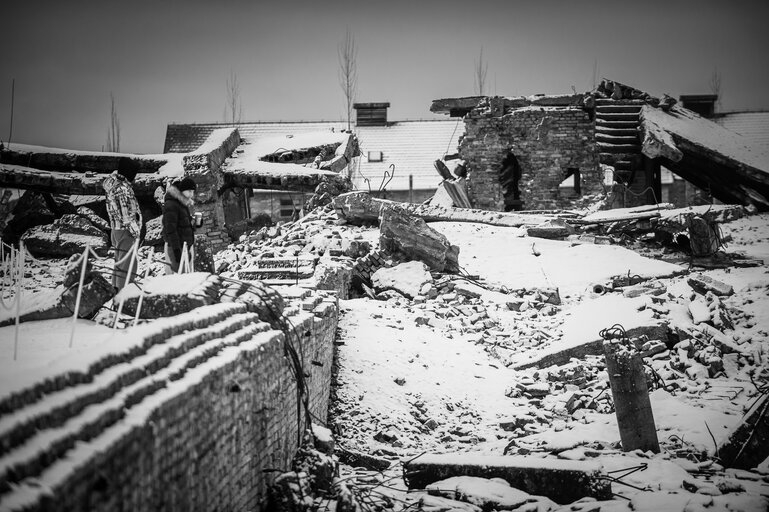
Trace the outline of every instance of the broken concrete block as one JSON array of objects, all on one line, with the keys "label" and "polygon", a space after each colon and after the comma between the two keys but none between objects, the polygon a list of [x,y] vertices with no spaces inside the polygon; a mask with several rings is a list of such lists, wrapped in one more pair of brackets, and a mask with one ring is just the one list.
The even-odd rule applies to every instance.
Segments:
[{"label": "broken concrete block", "polygon": [[336,453],[339,458],[340,462],[353,467],[362,467],[371,470],[378,471],[382,471],[386,469],[391,465],[390,461],[384,458],[368,454],[352,449],[339,446],[337,449]]},{"label": "broken concrete block", "polygon": [[445,236],[427,225],[425,221],[400,210],[391,208],[383,208],[380,223],[380,248],[386,251],[403,254],[407,259],[423,261],[432,269],[437,271],[458,272],[459,268],[458,260],[459,248],[450,244]]},{"label": "broken concrete block", "polygon": [[172,316],[187,312],[199,307],[219,302],[219,294],[221,287],[221,281],[218,276],[201,272],[192,273],[164,275],[151,278],[145,282],[142,291],[133,283],[124,288],[115,298],[116,302],[124,301],[123,312],[135,316],[140,296],[144,295],[139,318],[151,319]]},{"label": "broken concrete block", "polygon": [[492,480],[484,478],[465,476],[456,476],[427,485],[428,493],[452,499],[457,499],[477,506],[484,510],[512,510],[527,502],[532,498],[530,494],[511,487],[506,481],[499,479]]},{"label": "broken concrete block", "polygon": [[536,226],[527,228],[527,234],[529,237],[533,237],[549,239],[561,240],[569,236],[570,232],[566,227],[560,226],[555,226],[545,225],[543,226]]},{"label": "broken concrete block", "polygon": [[33,255],[40,256],[59,257],[63,256],[67,257],[83,253],[85,247],[89,246],[100,255],[105,255],[109,247],[109,243],[106,233],[93,225],[86,218],[73,214],[68,214],[55,221],[51,224],[33,227],[24,233],[21,238],[27,248]]},{"label": "broken concrete block", "polygon": [[706,302],[701,299],[697,299],[697,300],[689,302],[688,309],[692,317],[692,320],[695,325],[705,323],[711,322],[711,313]]},{"label": "broken concrete block", "polygon": [[481,287],[472,283],[464,281],[457,281],[453,289],[456,294],[464,296],[470,298],[476,298],[480,297],[483,290]]},{"label": "broken concrete block", "polygon": [[570,503],[585,496],[608,500],[611,496],[611,484],[602,470],[600,464],[589,461],[578,461],[551,460],[521,456],[491,456],[464,454],[425,454],[404,463],[404,477],[409,489],[424,488],[434,482],[457,476],[473,476],[487,478],[502,478],[515,488],[530,494],[545,496],[560,504]]},{"label": "broken concrete block", "polygon": [[726,438],[718,447],[718,453],[722,466],[748,470],[756,467],[769,456],[769,394],[765,394],[757,400],[744,416],[736,428],[732,430]]},{"label": "broken concrete block", "polygon": [[622,292],[624,297],[629,298],[635,298],[644,295],[659,296],[666,293],[667,289],[663,284],[657,281],[647,282],[623,288]]},{"label": "broken concrete block", "polygon": [[709,291],[719,296],[728,296],[733,295],[734,291],[732,286],[712,278],[712,277],[705,275],[693,275],[688,278],[687,282],[694,290],[703,295],[704,295]]},{"label": "broken concrete block", "polygon": [[445,498],[438,496],[433,496],[428,494],[419,499],[419,510],[425,512],[482,512],[482,509],[469,503],[465,503],[451,499]]},{"label": "broken concrete block", "polygon": [[420,261],[411,261],[388,268],[381,268],[374,273],[371,278],[373,285],[377,292],[390,290],[394,290],[407,297],[412,299],[419,295],[420,291],[425,284],[432,282],[432,277],[426,264]]},{"label": "broken concrete block", "polygon": [[558,288],[542,288],[536,290],[540,300],[545,303],[556,305],[561,305],[561,300]]}]

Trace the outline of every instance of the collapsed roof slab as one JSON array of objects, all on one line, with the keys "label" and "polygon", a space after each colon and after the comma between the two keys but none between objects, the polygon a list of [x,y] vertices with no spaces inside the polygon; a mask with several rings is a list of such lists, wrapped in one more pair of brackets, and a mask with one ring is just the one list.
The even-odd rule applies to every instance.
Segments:
[{"label": "collapsed roof slab", "polygon": [[453,117],[462,117],[477,108],[487,105],[492,101],[496,102],[502,109],[503,113],[507,113],[511,110],[530,106],[553,107],[583,106],[585,101],[585,94],[561,94],[555,95],[535,94],[537,95],[508,97],[496,96],[490,97],[482,96],[436,99],[431,104],[430,111],[439,114],[447,114]]},{"label": "collapsed roof slab", "polygon": [[753,205],[760,210],[769,210],[769,152],[752,146],[744,137],[677,105],[666,111],[645,104],[641,110],[640,123],[643,139],[642,153],[651,159],[659,158],[662,164],[673,172],[701,189],[708,191],[721,202]]},{"label": "collapsed roof slab", "polygon": [[[42,192],[75,195],[103,195],[104,191],[101,185],[106,175],[92,172],[87,173],[47,171],[21,166],[9,164],[0,164],[0,187],[23,189],[31,189]],[[159,185],[163,184],[164,177],[159,173],[142,173],[137,176],[133,184],[134,191],[139,196],[151,196]]]},{"label": "collapsed roof slab", "polygon": [[313,192],[323,179],[342,183],[348,179],[336,172],[306,167],[299,165],[286,163],[259,162],[250,165],[248,169],[236,167],[226,167],[222,169],[225,185],[250,188],[304,192]]}]

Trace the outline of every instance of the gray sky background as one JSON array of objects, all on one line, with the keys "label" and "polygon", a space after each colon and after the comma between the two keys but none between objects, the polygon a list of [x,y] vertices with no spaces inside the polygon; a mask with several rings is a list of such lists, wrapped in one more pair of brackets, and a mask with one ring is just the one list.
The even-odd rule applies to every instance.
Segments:
[{"label": "gray sky background", "polygon": [[709,80],[715,68],[722,74],[723,110],[769,109],[769,29],[769,1],[662,1],[658,2],[528,1],[324,1],[113,1],[11,0],[0,7],[4,22],[0,31],[0,140],[9,138],[11,79],[16,78],[13,141],[84,150],[100,150],[106,142],[111,91],[116,98],[121,127],[121,151],[147,153],[162,151],[166,127],[169,122],[223,122],[227,76],[234,70],[240,82],[244,121],[343,119],[345,102],[338,82],[337,47],[349,25],[358,46],[358,102],[391,101],[390,120],[436,118],[429,111],[431,99],[474,94],[473,65],[483,45],[490,92],[505,95],[583,91],[592,88],[594,62],[598,62],[599,74],[657,94],[710,93]]}]

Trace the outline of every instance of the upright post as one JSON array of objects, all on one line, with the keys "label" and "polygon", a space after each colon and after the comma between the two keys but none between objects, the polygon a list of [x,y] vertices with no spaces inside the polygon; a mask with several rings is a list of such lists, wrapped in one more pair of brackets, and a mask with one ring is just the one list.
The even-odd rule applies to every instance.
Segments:
[{"label": "upright post", "polygon": [[78,289],[76,296],[75,308],[73,316],[73,320],[68,347],[72,349],[78,315],[79,313],[79,309],[87,266],[88,257],[90,252],[90,248],[87,244],[82,256],[83,261],[82,263]]},{"label": "upright post", "polygon": [[15,299],[16,301],[15,329],[14,336],[14,362],[17,358],[19,333],[21,303],[21,296],[23,288],[22,283],[24,275],[25,248],[23,243],[20,243],[19,254],[17,258],[17,282]]},{"label": "upright post", "polygon": [[639,449],[656,453],[660,452],[656,429],[646,383],[646,379],[641,356],[637,350],[625,344],[620,340],[610,339],[604,341],[603,347],[623,451],[630,451]]}]

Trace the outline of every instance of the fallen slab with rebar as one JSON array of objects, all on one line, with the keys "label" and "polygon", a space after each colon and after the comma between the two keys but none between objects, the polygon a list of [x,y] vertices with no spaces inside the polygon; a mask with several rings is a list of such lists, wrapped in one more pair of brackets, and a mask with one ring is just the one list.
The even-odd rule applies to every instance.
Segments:
[{"label": "fallen slab with rebar", "polygon": [[558,503],[570,503],[584,497],[591,497],[597,499],[610,499],[612,495],[610,479],[603,471],[600,464],[592,462],[534,458],[523,456],[486,456],[463,454],[427,454],[419,456],[404,463],[404,477],[409,489],[422,489],[434,482],[456,476],[470,476],[488,478],[502,478],[513,487],[531,494],[545,496]]}]

